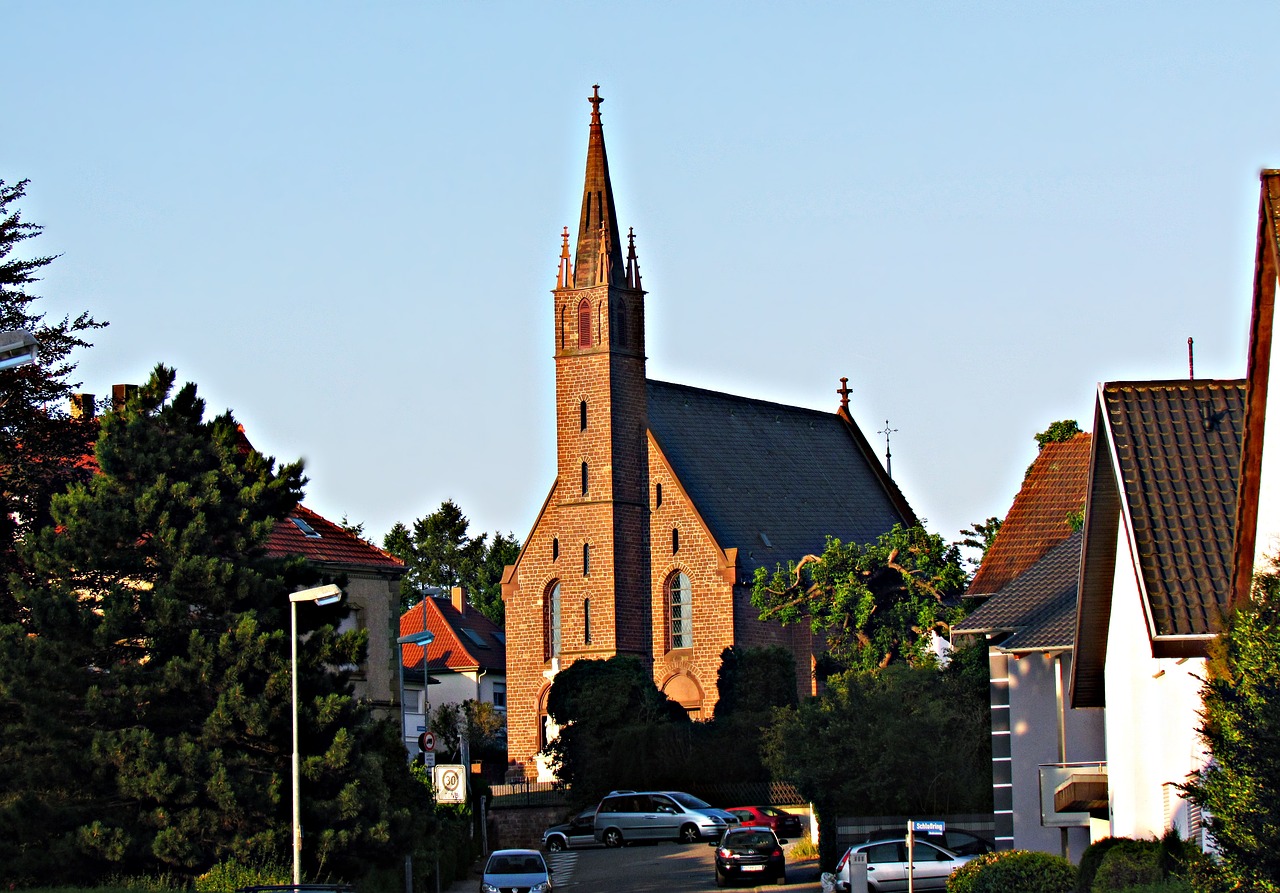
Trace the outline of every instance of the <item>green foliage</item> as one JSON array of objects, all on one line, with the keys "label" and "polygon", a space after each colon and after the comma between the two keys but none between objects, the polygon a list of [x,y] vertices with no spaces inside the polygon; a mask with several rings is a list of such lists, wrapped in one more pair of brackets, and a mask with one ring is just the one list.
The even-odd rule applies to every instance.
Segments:
[{"label": "green foliage", "polygon": [[406,572],[401,582],[401,609],[405,610],[417,601],[430,586],[447,590],[455,586],[464,586],[471,603],[483,614],[499,626],[504,625],[504,608],[501,596],[501,580],[505,566],[514,563],[519,553],[519,541],[511,534],[494,533],[491,539],[487,533],[474,538],[468,535],[469,520],[452,500],[446,500],[435,512],[413,522],[412,530],[399,522],[384,536],[383,549],[406,562]]},{"label": "green foliage", "polygon": [[1160,864],[1161,844],[1154,840],[1120,840],[1106,852],[1098,866],[1091,887],[1091,893],[1120,893],[1134,886],[1156,884],[1164,879]]},{"label": "green foliage", "polygon": [[1209,815],[1207,825],[1219,851],[1222,880],[1231,887],[1253,890],[1280,890],[1280,827],[1275,818],[1280,812],[1280,578],[1271,573],[1256,576],[1252,600],[1232,614],[1215,644],[1202,693],[1204,705],[1200,730],[1213,758],[1183,789]]},{"label": "green foliage", "polygon": [[205,873],[196,877],[193,884],[195,893],[233,893],[246,886],[277,884],[288,884],[292,882],[292,866],[283,862],[259,862],[243,863],[231,858],[218,863]]},{"label": "green foliage", "polygon": [[995,541],[996,537],[1003,522],[1001,518],[994,516],[987,518],[985,522],[975,522],[968,528],[961,529],[960,533],[963,538],[956,544],[963,548],[977,550],[979,554],[977,559],[966,559],[966,563],[975,570],[986,556]]},{"label": "green foliage", "polygon": [[959,549],[919,526],[908,528],[897,525],[873,544],[859,547],[830,537],[822,556],[809,555],[770,574],[764,567],[757,570],[751,599],[762,620],[775,619],[787,625],[807,620],[815,633],[825,634],[831,654],[850,668],[868,671],[899,661],[921,666],[933,664],[933,633],[948,634],[951,625],[963,617],[965,610],[959,602],[968,578],[961,565]]},{"label": "green foliage", "polygon": [[1068,441],[1076,435],[1082,433],[1077,420],[1063,420],[1052,423],[1045,431],[1034,435],[1041,451],[1048,444]]},{"label": "green foliage", "polygon": [[[804,798],[814,803],[820,823],[848,814],[882,815],[975,812],[991,809],[989,697],[985,677],[977,668],[985,666],[985,648],[983,662],[972,659],[967,648],[944,670],[895,664],[875,673],[851,671],[829,679],[825,693],[794,708],[778,709],[762,743],[764,764],[776,778],[794,783]],[[821,834],[823,868],[829,870],[838,856],[834,834]],[[875,772],[849,771],[855,766],[875,766]]]},{"label": "green foliage", "polygon": [[1128,838],[1105,837],[1093,842],[1087,847],[1082,855],[1078,868],[1076,888],[1076,893],[1090,893],[1094,878],[1101,863],[1109,850],[1130,839]]},{"label": "green foliage", "polygon": [[947,893],[1067,893],[1073,889],[1076,882],[1076,868],[1067,859],[1045,853],[1022,850],[1010,850],[981,855],[957,869],[948,881]]},{"label": "green foliage", "polygon": [[666,781],[687,761],[692,745],[690,723],[684,709],[660,692],[641,663],[633,657],[618,656],[605,660],[578,660],[556,675],[547,697],[548,714],[559,727],[559,735],[547,746],[559,779],[570,787],[576,802],[593,802],[610,789],[667,787]]},{"label": "green foliage", "polygon": [[468,744],[468,753],[471,760],[505,761],[506,752],[505,733],[506,723],[505,716],[489,702],[467,699],[460,703],[447,703],[439,705],[433,713],[430,726],[437,739],[437,751],[445,762],[462,762],[461,742],[464,729]]},{"label": "green foliage", "polygon": [[767,714],[775,707],[795,706],[798,702],[794,653],[780,646],[750,648],[742,646],[733,646],[723,649],[717,679],[718,700],[715,712],[717,720],[736,714]]}]

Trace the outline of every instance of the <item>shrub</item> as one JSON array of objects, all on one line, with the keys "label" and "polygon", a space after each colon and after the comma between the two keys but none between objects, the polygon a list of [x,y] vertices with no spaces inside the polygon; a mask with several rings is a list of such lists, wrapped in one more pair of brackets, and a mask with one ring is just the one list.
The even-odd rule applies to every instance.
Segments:
[{"label": "shrub", "polygon": [[959,868],[948,881],[947,893],[1070,893],[1076,881],[1076,869],[1068,860],[1045,853],[1022,850],[1011,850],[981,855]]},{"label": "shrub", "polygon": [[1160,864],[1161,844],[1154,840],[1122,840],[1108,850],[1098,867],[1091,889],[1092,893],[1119,893],[1135,886],[1156,884],[1163,880]]},{"label": "shrub", "polygon": [[232,860],[225,860],[194,880],[195,893],[233,893],[241,887],[256,885],[281,884],[290,884],[292,880],[292,870],[290,865],[265,863],[253,865],[248,865]]},{"label": "shrub", "polygon": [[1078,869],[1075,893],[1091,893],[1092,885],[1099,866],[1110,849],[1129,839],[1121,837],[1107,837],[1090,844],[1083,853]]}]

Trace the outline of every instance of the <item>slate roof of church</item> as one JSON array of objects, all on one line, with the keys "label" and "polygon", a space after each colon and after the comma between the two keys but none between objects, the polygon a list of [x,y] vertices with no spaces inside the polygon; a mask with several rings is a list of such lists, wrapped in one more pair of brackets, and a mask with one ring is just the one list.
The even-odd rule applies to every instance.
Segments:
[{"label": "slate roof of church", "polygon": [[1229,592],[1237,490],[1243,432],[1245,389],[1243,380],[1113,383],[1103,389],[1107,418],[1156,635],[1205,635],[1214,633]]},{"label": "slate roof of church", "polygon": [[1083,510],[1088,476],[1091,437],[1088,433],[1080,433],[1065,441],[1047,444],[1040,450],[1008,512],[997,535],[968,587],[967,596],[984,596],[998,593],[1072,533],[1067,514]]},{"label": "slate roof of church", "polygon": [[722,548],[738,548],[740,567],[748,571],[823,551],[828,534],[848,542],[871,543],[897,523],[915,524],[916,518],[895,484],[883,471],[856,425],[835,413],[799,408],[681,385],[648,380],[648,417],[650,430],[696,508]]},{"label": "slate roof of church", "polygon": [[1011,652],[1068,649],[1073,647],[1081,547],[1083,532],[1075,531],[1049,550],[1037,562],[992,596],[978,609],[953,628],[954,634],[981,634],[1007,632],[1011,634],[997,643],[1000,648]]},{"label": "slate roof of church", "polygon": [[[403,613],[400,619],[400,636],[421,632],[423,628],[423,607],[426,607],[426,626],[435,636],[427,648],[427,657],[433,673],[446,669],[454,671],[483,670],[506,674],[506,647],[504,632],[473,606],[467,605],[464,613],[459,611],[449,598],[429,597]],[[406,643],[402,653],[405,669],[422,671],[422,647]]]}]

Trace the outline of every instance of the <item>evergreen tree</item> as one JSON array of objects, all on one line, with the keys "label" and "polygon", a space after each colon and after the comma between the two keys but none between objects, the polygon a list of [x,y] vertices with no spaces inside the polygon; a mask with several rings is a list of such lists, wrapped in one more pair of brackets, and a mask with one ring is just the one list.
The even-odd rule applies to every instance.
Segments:
[{"label": "evergreen tree", "polygon": [[[250,448],[229,412],[207,422],[194,384],[173,392],[174,372],[160,365],[124,408],[103,416],[95,451],[96,474],[52,501],[52,519],[22,550],[40,585],[23,585],[15,595],[28,615],[35,649],[56,649],[65,667],[51,676],[48,699],[62,698],[52,732],[79,745],[45,768],[62,800],[43,830],[66,861],[41,863],[34,839],[18,843],[27,877],[80,879],[102,870],[199,872],[226,857],[286,861],[290,850],[290,692],[289,590],[316,581],[299,560],[270,559],[263,550],[267,535],[299,501],[304,481],[300,462],[280,466]],[[384,810],[389,785],[377,783],[385,768],[374,754],[362,753],[360,723],[344,680],[332,668],[360,662],[365,633],[334,634],[340,611],[299,604],[299,670],[304,826],[319,830],[307,836],[303,854],[312,871],[321,863],[331,872],[355,870],[367,856],[385,856],[397,818]],[[21,734],[41,739],[40,716],[28,712]]]}]

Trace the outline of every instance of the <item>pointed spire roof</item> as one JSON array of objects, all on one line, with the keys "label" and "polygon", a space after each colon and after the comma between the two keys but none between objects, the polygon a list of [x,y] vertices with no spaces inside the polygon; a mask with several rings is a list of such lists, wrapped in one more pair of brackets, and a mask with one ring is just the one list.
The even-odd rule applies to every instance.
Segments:
[{"label": "pointed spire roof", "polygon": [[599,85],[593,85],[594,95],[588,99],[592,107],[582,209],[580,218],[573,276],[574,288],[585,288],[605,283],[621,285],[624,271],[619,229],[610,180],[599,106],[604,101],[599,94]]}]

